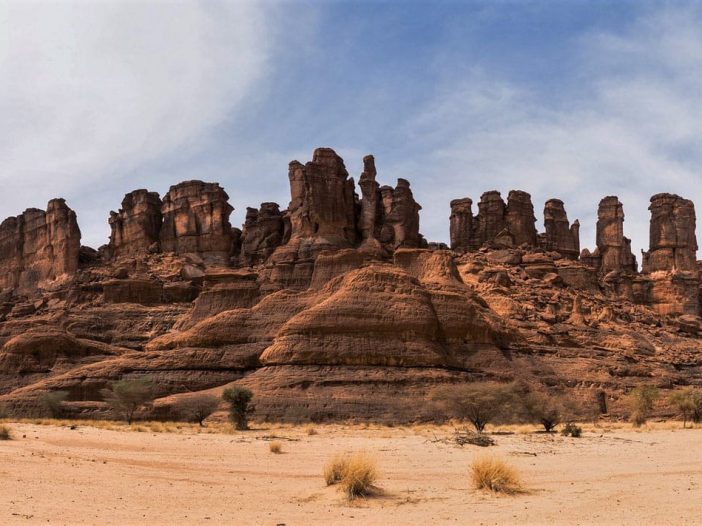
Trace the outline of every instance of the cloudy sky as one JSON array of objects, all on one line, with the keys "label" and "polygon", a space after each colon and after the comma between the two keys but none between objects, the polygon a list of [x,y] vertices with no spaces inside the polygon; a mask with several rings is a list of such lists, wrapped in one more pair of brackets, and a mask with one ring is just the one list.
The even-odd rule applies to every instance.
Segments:
[{"label": "cloudy sky", "polygon": [[269,2],[37,2],[0,0],[0,216],[16,215],[28,207],[45,207],[47,200],[61,195],[77,212],[85,243],[96,247],[108,241],[107,212],[118,207],[125,192],[145,187],[163,194],[171,184],[194,178],[223,183],[235,208],[231,224],[240,225],[245,207],[272,200],[288,205],[287,163],[294,158],[306,162],[317,145],[335,147],[357,180],[363,154],[374,153],[382,184],[406,177],[422,207],[421,230],[429,240],[447,241],[450,199],[468,196],[477,201],[484,190],[524,189],[532,194],[541,231],[543,202],[550,197],[563,198],[570,219],[580,218],[582,247],[593,247],[597,202],[605,195],[618,195],[625,205],[625,232],[637,250],[648,247],[648,199],[654,192],[674,192],[702,203],[702,3],[582,0],[426,2],[393,1]]}]

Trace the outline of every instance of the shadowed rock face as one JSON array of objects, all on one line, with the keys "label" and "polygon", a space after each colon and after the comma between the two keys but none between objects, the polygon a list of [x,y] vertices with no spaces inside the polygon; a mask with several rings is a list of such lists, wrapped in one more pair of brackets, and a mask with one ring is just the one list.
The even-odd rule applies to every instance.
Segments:
[{"label": "shadowed rock face", "polygon": [[472,209],[472,200],[468,198],[452,200],[450,204],[451,209],[450,222],[450,244],[452,249],[458,251],[467,250],[470,246],[470,242],[473,222]]},{"label": "shadowed rock face", "polygon": [[550,199],[545,203],[544,212],[544,218],[545,234],[542,236],[540,244],[546,249],[558,252],[571,259],[577,259],[580,253],[579,230],[579,223],[576,219],[571,227],[569,223],[563,202],[558,199]]},{"label": "shadowed rock face", "polygon": [[211,262],[223,264],[228,263],[232,247],[232,232],[229,217],[233,209],[228,202],[228,196],[218,183],[207,183],[200,181],[187,181],[171,187],[164,197],[161,210],[163,219],[160,235],[161,250],[165,252],[173,252],[180,255],[187,254],[195,254]]},{"label": "shadowed rock face", "polygon": [[112,257],[144,253],[149,250],[158,251],[158,245],[162,222],[162,216],[161,211],[162,203],[158,193],[142,189],[127,193],[122,202],[122,207],[118,212],[110,212],[109,224],[111,230],[108,254]]},{"label": "shadowed rock face", "polygon": [[47,206],[47,210],[29,209],[19,216],[6,219],[0,226],[0,288],[11,288],[30,293],[45,281],[72,274],[78,267],[81,234],[76,219],[76,213],[68,207],[63,199],[52,199]]},{"label": "shadowed rock face", "polygon": [[241,237],[241,251],[240,258],[241,264],[249,266],[257,265],[265,262],[275,249],[283,243],[284,222],[282,214],[277,203],[268,202],[262,203],[259,210],[252,208],[247,208],[246,218]]},{"label": "shadowed rock face", "polygon": [[694,203],[677,195],[663,193],[652,196],[649,208],[651,212],[650,229],[650,247],[643,260],[643,272],[670,271],[697,272],[696,258],[697,242],[695,233],[696,221]]},{"label": "shadowed rock face", "polygon": [[623,233],[624,214],[622,205],[616,196],[607,196],[600,201],[598,208],[598,217],[596,235],[597,248],[595,252],[584,254],[581,258],[596,268],[602,276],[612,272],[619,273],[635,273],[637,269],[636,259],[631,250],[631,240],[625,237]]},{"label": "shadowed rock face", "polygon": [[535,225],[536,220],[530,194],[517,190],[509,191],[505,217],[508,230],[513,238],[515,246],[526,244],[530,246],[536,246],[537,236]]}]

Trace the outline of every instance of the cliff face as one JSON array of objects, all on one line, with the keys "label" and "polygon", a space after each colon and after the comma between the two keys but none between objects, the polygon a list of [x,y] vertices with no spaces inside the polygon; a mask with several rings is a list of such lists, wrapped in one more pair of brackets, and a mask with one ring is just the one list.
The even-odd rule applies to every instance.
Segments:
[{"label": "cliff face", "polygon": [[505,203],[498,191],[483,192],[474,216],[470,197],[451,201],[450,226],[451,250],[426,242],[419,231],[420,208],[406,180],[398,177],[396,187],[380,185],[374,157],[364,157],[358,192],[340,157],[330,148],[319,148],[306,165],[293,160],[289,167],[290,202],[286,211],[270,201],[248,210],[242,230],[230,227],[228,195],[218,183],[190,181],[173,186],[161,201],[157,193],[139,189],[126,195],[120,210],[109,215],[110,242],[97,253],[81,245],[76,216],[62,200],[52,200],[45,211],[29,210],[0,224],[0,403],[23,415],[40,411],[39,396],[49,389],[69,392],[68,411],[107,415],[99,390],[120,378],[147,376],[155,382],[160,397],[149,416],[173,418],[172,408],[181,393],[222,388],[233,382],[254,389],[258,418],[282,418],[291,411],[315,419],[361,418],[399,420],[432,418],[425,396],[436,384],[516,379],[572,394],[587,403],[604,393],[614,414],[623,409],[622,394],[637,382],[655,383],[661,387],[702,382],[699,305],[700,284],[693,202],[672,194],[652,196],[650,245],[640,274],[624,231],[624,207],[615,196],[605,197],[598,206],[597,248],[580,252],[578,220],[570,223],[562,200],[550,199],[544,204],[544,232],[538,233],[530,194],[511,190]]},{"label": "cliff face", "polygon": [[0,288],[14,289],[31,294],[38,287],[51,280],[74,273],[78,267],[81,234],[76,219],[76,214],[68,207],[63,199],[55,199],[48,202],[47,210],[29,209],[19,216],[6,219],[0,226]]}]

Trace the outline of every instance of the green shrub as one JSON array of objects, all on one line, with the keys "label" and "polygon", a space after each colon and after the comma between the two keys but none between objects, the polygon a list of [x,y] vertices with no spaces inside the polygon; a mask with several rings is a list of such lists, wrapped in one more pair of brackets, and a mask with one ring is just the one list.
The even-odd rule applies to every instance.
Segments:
[{"label": "green shrub", "polygon": [[572,423],[567,423],[561,431],[562,435],[566,436],[570,436],[575,438],[579,438],[582,433],[582,428]]},{"label": "green shrub", "polygon": [[64,413],[63,403],[68,397],[69,393],[66,391],[48,391],[43,393],[39,397],[39,403],[46,413],[53,418],[61,418]]},{"label": "green shrub", "polygon": [[114,382],[110,388],[103,389],[100,391],[106,404],[116,413],[126,420],[128,424],[132,423],[137,410],[153,401],[154,396],[152,383],[148,379],[139,378],[137,379],[126,379]]},{"label": "green shrub", "polygon": [[629,403],[631,410],[630,421],[637,427],[645,424],[653,408],[654,401],[659,397],[659,391],[655,386],[649,385],[640,385],[632,389],[629,395]]},{"label": "green shrub", "polygon": [[198,423],[202,428],[204,420],[217,410],[220,400],[217,396],[206,394],[194,394],[196,395],[185,396],[176,402],[174,409],[177,414],[181,418]]},{"label": "green shrub", "polygon": [[229,405],[229,416],[230,420],[237,430],[248,430],[248,415],[251,411],[249,405],[253,397],[253,393],[248,389],[238,386],[226,389],[223,393],[223,398]]},{"label": "green shrub", "polygon": [[702,411],[702,390],[700,390],[689,387],[677,390],[671,393],[668,400],[670,404],[683,418],[683,427],[686,427],[687,421],[691,420],[695,422],[699,422]]}]

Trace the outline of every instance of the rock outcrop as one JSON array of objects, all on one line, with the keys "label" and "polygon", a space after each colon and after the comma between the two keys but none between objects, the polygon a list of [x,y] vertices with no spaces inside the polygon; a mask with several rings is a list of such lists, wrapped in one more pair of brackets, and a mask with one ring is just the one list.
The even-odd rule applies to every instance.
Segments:
[{"label": "rock outcrop", "polygon": [[18,289],[24,293],[32,293],[45,282],[71,274],[77,270],[79,261],[80,241],[81,234],[77,222],[75,212],[68,207],[63,199],[52,199],[47,206],[47,210],[29,209],[19,216],[6,219],[0,226],[0,288]]},{"label": "rock outcrop", "polygon": [[557,252],[570,259],[577,259],[580,254],[579,229],[579,221],[576,219],[572,225],[569,224],[568,218],[562,201],[558,199],[550,199],[545,203],[544,212],[544,219],[545,233],[541,235],[539,245],[548,250]]},{"label": "rock outcrop", "polygon": [[472,207],[472,200],[469,198],[463,198],[454,200],[450,202],[451,213],[450,218],[450,246],[452,250],[459,251],[464,251],[471,248],[471,238],[473,222]]},{"label": "rock outcrop", "polygon": [[596,229],[596,241],[597,247],[594,252],[581,254],[581,259],[598,270],[603,276],[613,272],[631,274],[637,272],[637,264],[636,259],[631,250],[631,240],[625,237],[623,231],[624,215],[623,206],[616,196],[607,196],[601,200],[598,206],[598,219]]},{"label": "rock outcrop", "polygon": [[241,246],[239,259],[242,265],[253,266],[263,264],[283,241],[284,229],[284,219],[277,203],[267,202],[261,204],[260,209],[248,208],[241,236]]},{"label": "rock outcrop", "polygon": [[220,264],[228,264],[232,249],[233,238],[229,217],[233,210],[228,201],[228,194],[216,183],[207,183],[200,181],[187,181],[171,187],[163,199],[162,209],[163,223],[160,232],[160,243],[162,252],[172,252],[179,255],[194,254],[210,262]]},{"label": "rock outcrop", "polygon": [[162,203],[158,193],[140,189],[126,194],[122,202],[120,212],[110,212],[109,224],[111,231],[108,249],[109,257],[114,257],[144,253],[148,251],[159,252],[159,241],[162,222],[162,215],[161,211]]},{"label": "rock outcrop", "polygon": [[649,208],[651,212],[650,227],[650,247],[648,252],[644,253],[642,265],[644,274],[660,271],[697,272],[697,262],[696,253],[698,249],[695,230],[696,222],[694,203],[677,195],[662,193],[652,196]]}]

